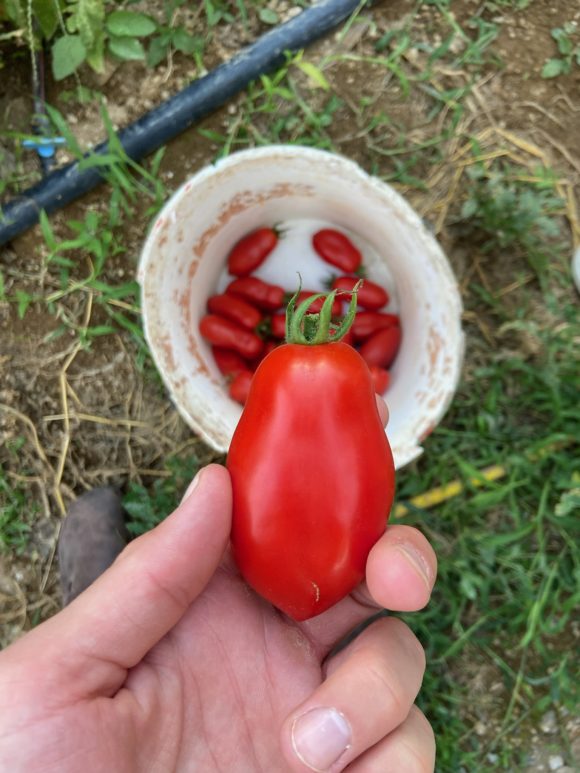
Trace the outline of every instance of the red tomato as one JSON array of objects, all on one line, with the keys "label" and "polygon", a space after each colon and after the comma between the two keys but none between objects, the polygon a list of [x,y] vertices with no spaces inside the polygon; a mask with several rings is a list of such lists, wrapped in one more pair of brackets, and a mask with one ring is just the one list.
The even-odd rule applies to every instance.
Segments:
[{"label": "red tomato", "polygon": [[228,257],[228,269],[231,274],[240,277],[247,276],[262,264],[268,255],[272,252],[278,241],[278,235],[275,229],[269,228],[260,228],[240,240],[233,248]]},{"label": "red tomato", "polygon": [[274,314],[271,319],[271,333],[275,338],[284,339],[286,334],[286,316],[283,312],[282,314]]},{"label": "red tomato", "polygon": [[356,315],[351,328],[354,338],[358,341],[363,340],[379,330],[394,326],[399,326],[400,322],[398,315],[386,313],[370,312],[359,312]]},{"label": "red tomato", "polygon": [[229,394],[231,398],[242,405],[245,404],[248,396],[253,375],[250,371],[246,370],[238,373],[231,382],[229,388]]},{"label": "red tomato", "polygon": [[[377,284],[365,279],[362,283],[357,292],[357,303],[363,308],[376,311],[388,303],[389,297],[384,288]],[[351,290],[360,280],[355,277],[340,277],[335,279],[332,285],[332,289],[347,291]]]},{"label": "red tomato", "polygon": [[[299,294],[296,300],[295,305],[296,307],[308,298],[317,294],[319,294],[317,291],[303,290]],[[319,313],[325,298],[318,298],[309,308],[309,313]],[[342,310],[342,302],[337,298],[332,305],[332,316],[337,316],[341,314]]]},{"label": "red tomato", "polygon": [[313,246],[318,255],[327,262],[337,267],[347,273],[354,273],[359,267],[362,261],[362,256],[360,252],[348,237],[344,234],[334,229],[323,229],[314,234],[312,241]]},{"label": "red tomato", "polygon": [[390,381],[390,375],[388,370],[372,364],[369,368],[376,393],[383,394],[388,388]]},{"label": "red tomato", "polygon": [[262,319],[262,314],[254,307],[242,299],[231,295],[223,294],[208,298],[208,308],[210,312],[220,315],[229,319],[248,329],[254,330]]},{"label": "red tomato", "polygon": [[379,416],[369,369],[355,349],[341,342],[312,345],[293,343],[278,346],[260,365],[253,378],[247,402],[232,439],[227,461],[233,484],[233,512],[232,543],[238,567],[250,586],[295,620],[304,620],[327,610],[351,591],[363,579],[368,552],[384,532],[394,493],[394,469],[391,451]]},{"label": "red tomato", "polygon": [[249,364],[236,352],[228,349],[212,346],[212,353],[219,370],[225,376],[233,376],[242,371],[249,370]]},{"label": "red tomato", "polygon": [[228,295],[232,294],[243,298],[247,301],[254,304],[260,308],[265,310],[274,311],[280,308],[284,305],[285,297],[285,293],[284,289],[278,286],[269,284],[256,277],[244,277],[231,282],[225,290]]},{"label": "red tomato", "polygon": [[363,343],[360,349],[360,354],[369,366],[374,365],[384,368],[389,368],[396,356],[401,342],[401,331],[399,327],[391,327],[376,332]]},{"label": "red tomato", "polygon": [[202,318],[200,325],[200,331],[203,337],[216,346],[232,349],[248,359],[256,358],[263,349],[263,341],[254,333],[244,329],[229,320],[217,315],[209,314]]}]

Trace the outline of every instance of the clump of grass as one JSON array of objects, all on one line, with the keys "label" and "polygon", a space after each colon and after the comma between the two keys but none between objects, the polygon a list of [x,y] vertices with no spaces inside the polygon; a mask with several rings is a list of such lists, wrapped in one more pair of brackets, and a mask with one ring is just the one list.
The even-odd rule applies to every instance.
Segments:
[{"label": "clump of grass", "polygon": [[29,521],[31,510],[27,500],[26,493],[22,487],[16,487],[12,485],[2,465],[0,463],[0,551],[13,551],[18,555],[23,554],[27,547],[32,527]]},{"label": "clump of grass", "polygon": [[488,169],[479,163],[466,170],[469,183],[466,197],[461,210],[462,232],[473,237],[484,253],[517,249],[524,256],[533,270],[540,276],[546,269],[554,252],[561,248],[561,225],[555,216],[562,211],[563,202],[554,192],[554,179],[545,176],[543,168],[537,170],[536,180],[530,181],[528,176],[523,176],[520,169],[505,163],[498,163]]},{"label": "clump of grass", "polygon": [[[439,558],[439,576],[431,605],[424,612],[407,618],[428,650],[429,667],[421,699],[438,737],[439,773],[454,773],[458,770],[514,770],[526,757],[508,740],[524,719],[536,720],[549,707],[573,709],[578,699],[578,683],[571,651],[573,613],[580,603],[578,532],[580,464],[576,446],[580,433],[580,408],[578,404],[578,373],[575,343],[580,335],[580,322],[571,303],[563,305],[561,295],[547,288],[540,297],[547,310],[558,317],[558,326],[547,328],[534,319],[533,304],[517,325],[539,339],[537,355],[515,350],[505,357],[497,357],[490,345],[485,365],[471,371],[458,392],[449,415],[426,443],[426,453],[415,467],[399,474],[399,498],[404,500],[429,487],[460,477],[465,483],[467,493],[442,505],[434,512],[416,510],[404,521],[420,527],[431,538]],[[492,664],[506,691],[496,729],[482,740],[472,731],[481,707],[473,704],[461,675],[472,662]],[[504,479],[478,489],[470,488],[469,478],[487,464],[503,464],[507,473]],[[496,301],[496,313],[508,319],[511,313]]]},{"label": "clump of grass", "polygon": [[157,479],[150,488],[133,481],[129,483],[127,492],[123,500],[123,505],[130,517],[127,526],[132,535],[137,536],[153,528],[175,509],[186,489],[201,465],[200,460],[195,456],[169,458],[165,463],[165,468],[168,473],[167,477]]}]

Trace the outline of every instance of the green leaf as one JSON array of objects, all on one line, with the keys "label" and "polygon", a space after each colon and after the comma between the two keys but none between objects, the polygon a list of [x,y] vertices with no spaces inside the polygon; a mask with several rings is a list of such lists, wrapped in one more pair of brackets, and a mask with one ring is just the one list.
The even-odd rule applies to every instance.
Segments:
[{"label": "green leaf", "polygon": [[567,63],[563,60],[555,58],[552,58],[545,63],[541,73],[542,77],[547,79],[556,77],[561,74],[568,72]]},{"label": "green leaf", "polygon": [[27,25],[26,15],[23,4],[20,3],[19,0],[6,0],[2,9],[15,26],[19,28],[23,28]]},{"label": "green leaf", "polygon": [[145,60],[145,51],[141,43],[135,38],[126,36],[124,37],[111,37],[109,40],[109,50],[117,57],[124,60]]},{"label": "green leaf", "polygon": [[202,48],[201,42],[199,38],[188,33],[183,27],[180,27],[175,30],[172,40],[174,47],[181,52],[189,55],[194,53]]},{"label": "green leaf", "polygon": [[307,76],[313,85],[326,91],[330,90],[330,85],[321,71],[321,70],[312,63],[307,61],[298,61],[296,64]]},{"label": "green leaf", "polygon": [[[81,39],[89,54],[94,54],[100,40],[103,36],[103,24],[105,12],[103,0],[78,0],[75,6],[74,16],[75,30],[79,32]],[[56,5],[57,0],[53,0],[53,4]]]},{"label": "green leaf", "polygon": [[44,39],[49,40],[53,37],[58,25],[58,9],[57,2],[46,2],[46,0],[32,0],[32,12],[33,16],[41,30]]},{"label": "green leaf", "polygon": [[87,335],[92,338],[111,334],[116,332],[115,328],[109,325],[98,325],[87,329]]},{"label": "green leaf", "polygon": [[0,301],[4,301],[6,297],[5,292],[5,284],[3,275],[1,271],[0,272]]},{"label": "green leaf", "polygon": [[48,247],[51,252],[55,251],[57,246],[57,242],[53,232],[47,215],[44,209],[40,211],[39,221],[40,225],[43,236]]},{"label": "green leaf", "polygon": [[142,13],[121,10],[113,12],[107,16],[106,25],[108,31],[113,35],[119,37],[144,37],[153,33],[157,28],[155,21],[149,16]]},{"label": "green leaf", "polygon": [[105,59],[104,52],[105,36],[104,31],[99,31],[96,36],[91,49],[87,56],[87,62],[94,71],[98,73],[103,73],[105,69]]},{"label": "green leaf", "polygon": [[24,291],[20,290],[16,290],[15,294],[17,301],[17,311],[19,319],[23,319],[28,308],[33,299],[31,295]]},{"label": "green leaf", "polygon": [[573,48],[573,44],[571,39],[566,35],[562,35],[557,42],[558,49],[560,53],[566,56],[572,53]]},{"label": "green leaf", "polygon": [[53,45],[51,50],[52,56],[52,70],[55,80],[62,80],[72,74],[82,63],[86,57],[86,49],[79,35],[65,35],[57,40]]},{"label": "green leaf", "polygon": [[274,25],[278,24],[279,20],[279,16],[277,12],[272,9],[268,8],[264,8],[259,11],[258,15],[260,20],[265,24]]},{"label": "green leaf", "polygon": [[474,216],[478,210],[479,206],[479,202],[473,198],[468,198],[464,203],[461,210],[461,215],[463,219],[468,219]]},{"label": "green leaf", "polygon": [[162,62],[167,55],[169,44],[163,41],[161,37],[155,37],[151,42],[148,48],[146,59],[147,65],[152,68],[157,66],[161,62]]},{"label": "green leaf", "polygon": [[572,489],[564,493],[561,497],[555,509],[555,515],[558,517],[564,517],[577,510],[580,510],[580,488]]}]

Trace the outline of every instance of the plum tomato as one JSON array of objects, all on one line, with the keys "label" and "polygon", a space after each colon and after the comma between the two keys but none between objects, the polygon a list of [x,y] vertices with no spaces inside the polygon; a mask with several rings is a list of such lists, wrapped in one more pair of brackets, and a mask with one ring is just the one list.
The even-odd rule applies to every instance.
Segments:
[{"label": "plum tomato", "polygon": [[362,260],[362,254],[346,235],[335,229],[328,228],[320,230],[313,235],[312,240],[312,244],[316,252],[322,259],[346,273],[354,273],[360,267]]},{"label": "plum tomato", "polygon": [[231,274],[240,277],[247,276],[260,266],[275,247],[278,241],[278,232],[272,228],[263,227],[256,230],[246,236],[236,243],[228,257],[228,269]]}]

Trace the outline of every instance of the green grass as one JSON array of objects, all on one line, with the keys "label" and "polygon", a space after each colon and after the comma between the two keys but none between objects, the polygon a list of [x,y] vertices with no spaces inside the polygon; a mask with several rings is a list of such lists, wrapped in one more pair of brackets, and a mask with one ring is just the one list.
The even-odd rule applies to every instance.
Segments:
[{"label": "green grass", "polygon": [[14,486],[2,465],[0,463],[0,553],[10,551],[20,555],[25,552],[31,533],[32,527],[31,523],[37,510],[35,506],[31,508],[27,499],[27,493],[23,486]]},{"label": "green grass", "polygon": [[164,466],[168,477],[160,478],[149,488],[133,481],[129,483],[128,490],[123,499],[123,505],[129,516],[128,527],[132,535],[137,536],[153,528],[176,508],[187,487],[201,466],[200,460],[195,456],[175,457],[166,460]]},{"label": "green grass", "polygon": [[[571,308],[565,309],[564,327],[557,332],[528,323],[542,346],[541,354],[532,361],[517,352],[504,360],[488,351],[489,363],[473,371],[468,383],[463,382],[448,417],[426,444],[425,455],[415,468],[399,474],[399,500],[456,477],[465,479],[468,492],[431,512],[415,510],[405,521],[428,531],[439,557],[439,579],[428,611],[407,618],[426,646],[430,665],[422,699],[428,716],[434,721],[439,739],[439,770],[514,770],[518,760],[498,737],[484,751],[457,710],[459,704],[469,716],[469,694],[456,684],[464,652],[483,663],[492,661],[498,666],[509,695],[503,708],[502,729],[528,713],[534,719],[554,701],[572,710],[577,700],[577,674],[567,644],[558,646],[580,601],[580,555],[577,548],[580,464],[576,445],[558,448],[558,442],[580,438],[580,408],[578,404],[578,370],[574,347],[580,328]],[[468,479],[474,468],[500,463],[508,469],[507,478],[470,493]],[[483,751],[492,752],[501,745],[504,762],[488,766]],[[558,299],[547,297],[548,305],[556,304]]]}]

